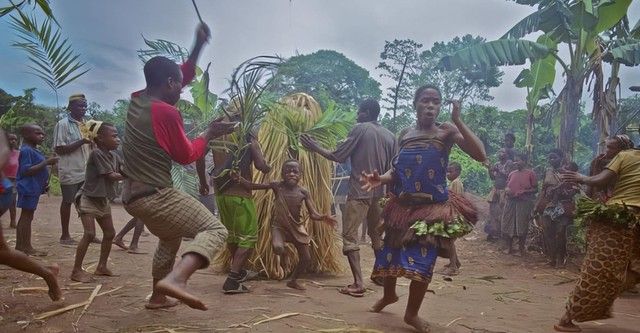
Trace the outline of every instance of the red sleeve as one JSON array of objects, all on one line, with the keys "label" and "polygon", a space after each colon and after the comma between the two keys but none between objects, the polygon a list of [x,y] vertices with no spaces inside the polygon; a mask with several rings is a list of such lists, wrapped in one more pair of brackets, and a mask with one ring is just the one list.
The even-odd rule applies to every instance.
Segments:
[{"label": "red sleeve", "polygon": [[181,65],[181,70],[183,75],[183,79],[182,84],[184,86],[188,85],[193,79],[195,76],[195,64],[191,60],[187,60],[184,64]]},{"label": "red sleeve", "polygon": [[184,131],[182,118],[178,110],[168,104],[160,102],[153,102],[151,109],[151,115],[153,131],[156,139],[158,143],[169,156],[175,161],[184,165],[192,163],[204,155],[207,143],[204,138],[200,137],[196,138],[192,141],[188,139]]}]

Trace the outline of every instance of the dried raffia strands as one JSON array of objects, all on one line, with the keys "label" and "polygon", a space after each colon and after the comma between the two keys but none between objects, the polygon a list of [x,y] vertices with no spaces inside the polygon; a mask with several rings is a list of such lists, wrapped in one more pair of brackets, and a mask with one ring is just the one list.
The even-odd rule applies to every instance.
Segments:
[{"label": "dried raffia strands", "polygon": [[[283,98],[280,102],[270,106],[270,110],[261,125],[258,138],[266,159],[272,165],[272,171],[267,175],[254,171],[254,183],[267,183],[281,180],[280,172],[285,160],[292,158],[299,160],[303,172],[300,185],[308,189],[320,213],[329,213],[332,203],[331,180],[333,163],[318,155],[301,148],[298,139],[301,133],[310,133],[326,146],[335,145],[335,141],[345,136],[352,118],[339,114],[332,108],[329,114],[323,114],[319,104],[309,94],[298,93]],[[252,257],[249,261],[253,269],[259,271],[264,270],[269,278],[283,278],[278,276],[276,262],[271,243],[271,217],[275,199],[272,191],[254,191],[254,199],[256,204],[259,228],[258,244]],[[311,248],[312,263],[309,271],[336,273],[342,271],[342,266],[339,261],[340,253],[339,242],[340,238],[336,231],[326,224],[310,221],[307,213],[304,209],[302,218],[312,239]],[[288,244],[281,262],[285,275],[289,275],[299,260],[293,245]],[[225,250],[216,261],[226,267],[229,263],[229,253]],[[326,116],[335,116],[330,120]]]}]

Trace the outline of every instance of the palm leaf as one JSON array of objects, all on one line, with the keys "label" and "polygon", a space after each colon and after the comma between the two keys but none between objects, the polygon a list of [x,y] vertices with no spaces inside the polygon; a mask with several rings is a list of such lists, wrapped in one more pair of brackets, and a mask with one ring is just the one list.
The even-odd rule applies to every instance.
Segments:
[{"label": "palm leaf", "polygon": [[148,47],[148,49],[142,49],[137,51],[138,57],[144,64],[150,59],[156,56],[164,56],[176,62],[183,63],[189,55],[189,53],[187,49],[177,44],[170,41],[161,39],[153,40],[146,39],[144,36],[142,36],[145,43]]},{"label": "palm leaf", "polygon": [[49,4],[49,0],[34,0],[36,1],[28,0],[24,0],[15,4],[10,0],[11,6],[0,7],[0,18],[10,13],[15,10],[20,14],[23,15],[22,8],[25,5],[33,3],[33,8],[39,7],[41,11],[45,14],[46,17],[54,22],[58,26],[60,26],[59,22],[57,21]]},{"label": "palm leaf", "polygon": [[80,55],[74,52],[70,43],[67,38],[63,38],[60,30],[53,27],[50,18],[39,24],[34,16],[30,17],[20,13],[19,17],[12,15],[10,25],[16,32],[18,40],[11,45],[22,50],[28,54],[30,74],[34,75],[40,78],[50,87],[56,92],[61,88],[72,82],[90,70],[84,68],[86,63],[79,60]]},{"label": "palm leaf", "polygon": [[198,177],[193,169],[189,169],[181,165],[173,164],[171,170],[171,176],[174,188],[178,190],[182,191],[196,198],[199,198],[199,194],[198,187],[199,182]]},{"label": "palm leaf", "polygon": [[440,59],[439,63],[439,67],[447,70],[452,70],[462,68],[472,68],[477,65],[485,68],[493,66],[512,65],[523,65],[527,59],[534,61],[547,56],[555,51],[545,45],[535,42],[525,40],[507,39],[499,39],[501,40],[492,41],[471,46],[457,51]]}]

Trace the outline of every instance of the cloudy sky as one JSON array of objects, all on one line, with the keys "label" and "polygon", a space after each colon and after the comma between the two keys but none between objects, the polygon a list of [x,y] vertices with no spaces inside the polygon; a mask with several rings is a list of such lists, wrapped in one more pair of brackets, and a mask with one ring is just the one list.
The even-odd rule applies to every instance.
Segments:
[{"label": "cloudy sky", "polygon": [[[376,68],[385,40],[410,38],[429,48],[436,41],[444,41],[469,33],[482,36],[490,40],[495,39],[534,9],[505,0],[221,0],[197,0],[203,19],[211,26],[213,35],[200,60],[201,66],[212,61],[213,79],[212,91],[219,92],[227,87],[227,79],[235,66],[248,58],[258,55],[276,54],[285,57],[297,54],[308,54],[320,49],[332,49],[341,52],[369,71],[386,88],[387,82],[382,82]],[[72,92],[85,92],[89,100],[110,108],[117,99],[128,97],[131,92],[144,87],[141,61],[137,59],[136,50],[144,48],[142,36],[152,39],[167,39],[190,48],[197,22],[196,14],[189,0],[130,0],[52,1],[53,10],[66,35],[92,71],[62,90],[62,101]],[[20,94],[24,88],[38,87],[36,96],[39,103],[55,105],[53,94],[35,77],[26,73],[26,55],[9,45],[15,39],[5,19],[0,22],[0,52],[3,64],[0,76],[0,87],[12,94]],[[521,68],[504,68],[506,74],[502,86],[491,91],[495,99],[489,103],[507,110],[523,108],[524,91],[513,86],[512,82]],[[623,96],[631,94],[626,87],[640,84],[640,68],[622,68]],[[629,13],[632,25],[640,18],[640,2],[632,3]],[[557,86],[562,86],[562,78],[558,78]],[[3,7],[7,1],[0,0]]]}]

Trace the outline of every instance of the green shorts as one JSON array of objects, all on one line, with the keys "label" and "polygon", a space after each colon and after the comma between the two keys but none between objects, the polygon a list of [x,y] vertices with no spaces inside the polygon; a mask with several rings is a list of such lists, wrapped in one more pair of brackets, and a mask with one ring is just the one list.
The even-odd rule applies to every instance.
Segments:
[{"label": "green shorts", "polygon": [[221,221],[228,231],[227,243],[236,244],[240,248],[253,248],[257,242],[257,236],[258,232],[256,208],[253,199],[236,196],[216,194],[216,201]]}]

